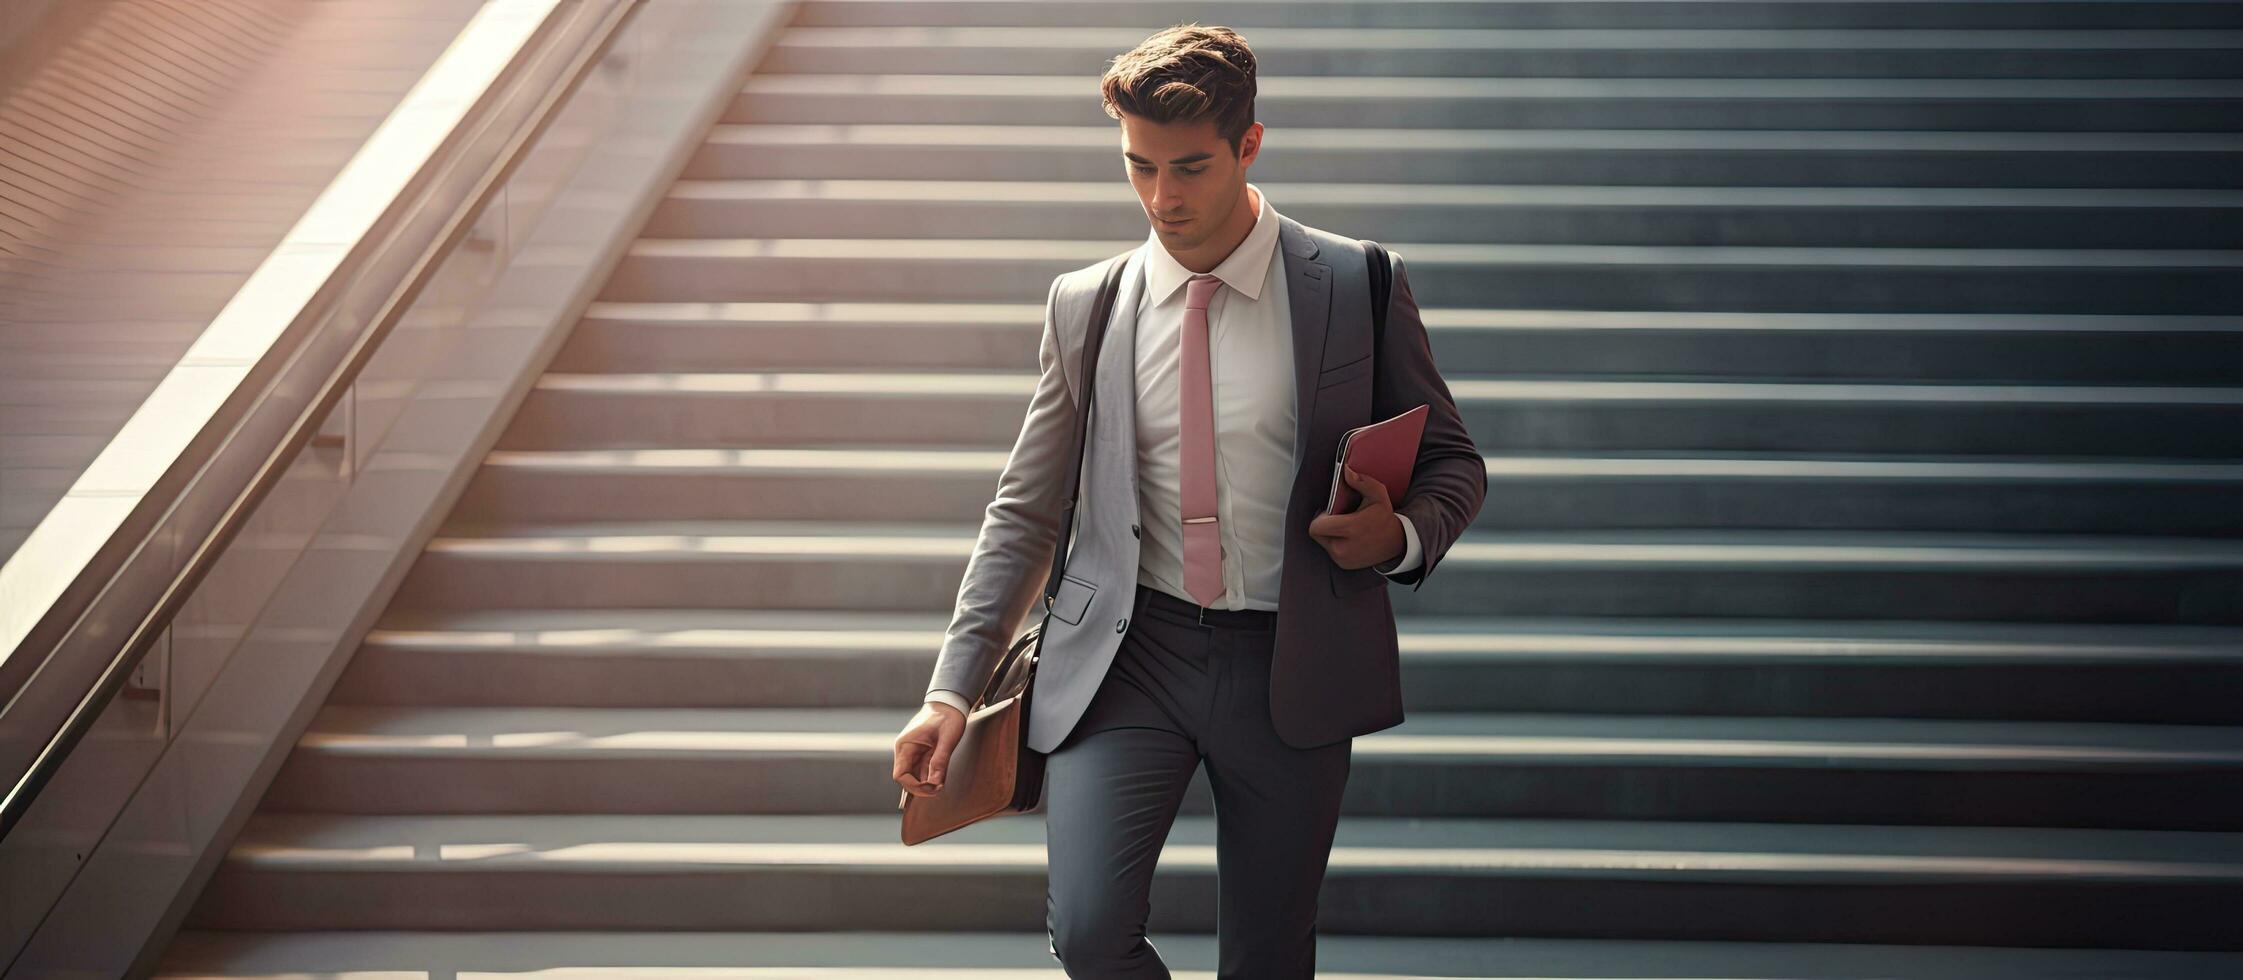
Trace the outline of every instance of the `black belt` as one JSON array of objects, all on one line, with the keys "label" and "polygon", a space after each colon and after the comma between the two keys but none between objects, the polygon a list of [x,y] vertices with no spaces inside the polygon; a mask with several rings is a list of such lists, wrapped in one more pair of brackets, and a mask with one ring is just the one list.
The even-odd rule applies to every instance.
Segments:
[{"label": "black belt", "polygon": [[1192,600],[1176,596],[1138,582],[1136,589],[1136,606],[1141,610],[1149,607],[1159,609],[1181,619],[1207,626],[1215,626],[1231,629],[1273,629],[1277,615],[1276,610],[1242,609],[1235,610],[1201,606]]}]

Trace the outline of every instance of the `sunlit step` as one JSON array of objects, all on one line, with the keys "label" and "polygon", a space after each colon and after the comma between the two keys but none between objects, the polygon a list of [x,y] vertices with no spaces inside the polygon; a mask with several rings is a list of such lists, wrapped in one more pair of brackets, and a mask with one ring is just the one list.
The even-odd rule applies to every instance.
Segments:
[{"label": "sunlit step", "polygon": [[[1618,934],[1644,938],[1930,943],[2236,948],[2226,910],[2243,892],[2243,834],[1645,822],[1358,819],[1340,820],[1320,900],[1319,932],[1335,935],[1387,932],[1450,936]],[[377,817],[261,813],[252,816],[184,926],[193,929],[830,929],[834,923],[877,922],[891,929],[1035,930],[1044,921],[1047,885],[1043,820],[1035,813],[995,818],[916,847],[900,844],[898,815],[537,815]],[[1212,932],[1216,863],[1212,817],[1179,816],[1158,859],[1149,929]],[[2110,915],[2110,901],[2157,914]]]},{"label": "sunlit step", "polygon": [[[2243,459],[2243,388],[2178,385],[1961,384],[1774,380],[1641,380],[1489,376],[1458,368],[1445,371],[1445,386],[1481,454],[1616,453],[1982,454]],[[790,447],[860,443],[1011,447],[1038,377],[1033,371],[860,371],[547,373],[538,379],[497,447],[502,449],[703,448]],[[1374,377],[1368,372],[1299,395],[1336,408],[1348,425],[1373,422]]]},{"label": "sunlit step", "polygon": [[[2243,728],[1895,720],[1541,715],[1417,712],[1398,726],[1352,739],[1352,774],[1342,812],[1353,815],[1739,820],[2225,829],[2243,819]],[[264,799],[265,809],[361,813],[575,812],[716,813],[882,812],[896,805],[892,744],[913,708],[426,708],[332,705],[322,708]],[[1202,776],[1186,799],[1187,812],[1213,812]]]},{"label": "sunlit step", "polygon": [[[189,930],[179,933],[153,974],[158,980],[285,980],[312,975],[354,980],[439,969],[458,975],[563,972],[590,980],[636,980],[652,974],[831,980],[1054,980],[1061,975],[1048,950],[1049,934],[1039,931],[973,933],[842,931],[800,932],[400,932],[379,930],[289,933]],[[2243,955],[2171,951],[1931,947],[1450,937],[1325,935],[1317,938],[1317,976],[1325,980],[1421,980],[1426,977],[1539,978],[1604,978],[1642,974],[1649,963],[1674,976],[1730,977],[1739,980],[1853,980],[1873,976],[1903,976],[1920,980],[2039,980],[2067,973],[2159,980],[2184,980],[2243,972]],[[1163,931],[1149,936],[1177,980],[1214,980],[1218,949],[1213,934]]]},{"label": "sunlit step", "polygon": [[[1352,235],[1389,241],[1632,244],[1648,245],[2231,248],[2242,246],[2243,191],[2166,189],[1843,187],[1750,187],[1290,182],[1263,188],[1280,197],[1283,212],[1317,227],[1350,229]],[[965,234],[981,238],[1120,237],[1144,233],[1145,211],[1127,184],[1118,181],[688,180],[678,181],[639,233],[645,238],[948,237]]]},{"label": "sunlit step", "polygon": [[[1340,96],[1399,100],[1505,96],[1526,98],[1659,97],[1702,99],[1740,98],[1803,101],[1837,97],[2059,99],[2091,103],[2137,99],[2221,99],[2243,94],[2243,81],[2231,79],[1941,79],[1816,77],[1789,79],[1716,78],[1694,79],[1564,78],[1450,78],[1294,76],[1261,79],[1258,96],[1279,99]],[[843,92],[1010,98],[1059,98],[1080,95],[1081,79],[1063,74],[923,74],[887,72],[814,74],[765,73],[750,77],[742,92],[809,95]]]},{"label": "sunlit step", "polygon": [[1142,31],[1146,22],[1202,21],[1283,27],[1534,29],[1951,28],[1955,29],[2243,27],[2243,16],[2222,9],[2204,10],[2202,3],[2130,2],[2119,7],[1997,3],[1912,3],[1897,9],[1886,3],[1840,0],[1803,4],[1786,0],[1743,0],[1708,9],[1694,3],[1661,3],[1614,6],[1560,0],[1528,3],[1454,0],[1428,4],[1369,4],[1338,0],[1148,0],[1120,10],[1094,4],[1065,4],[868,2],[806,2],[793,24],[803,26],[994,28],[1122,26]]},{"label": "sunlit step", "polygon": [[[2165,537],[1844,531],[1474,531],[1455,540],[1432,570],[1445,589],[1389,589],[1394,603],[1405,612],[1521,616],[1764,616],[1826,618],[2243,624],[2243,541]],[[394,600],[417,609],[652,607],[844,608],[900,611],[950,609],[977,535],[973,523],[682,521],[452,529],[431,539]],[[1360,587],[1331,562],[1333,594]]]},{"label": "sunlit step", "polygon": [[[2232,314],[2243,305],[2243,286],[2237,285],[2243,250],[2198,248],[1997,248],[1555,243],[1490,244],[1388,240],[1391,251],[1407,259],[1407,278],[1421,306],[1890,313]],[[1055,277],[1125,252],[1144,237],[1140,228],[1128,237],[997,239],[924,236],[832,238],[641,238],[631,244],[597,298],[612,301],[1016,301],[1045,295]]]},{"label": "sunlit step", "polygon": [[[1578,245],[1394,242],[1393,250],[1424,257],[1434,264],[1490,264],[1564,257],[1586,263],[1619,264],[1649,260],[1703,266],[1755,265],[1781,261],[1854,267],[1910,266],[1934,260],[1981,268],[2032,268],[2070,265],[2105,268],[2230,267],[2243,263],[2243,254],[2233,250],[2145,249],[1842,247],[1808,249],[1738,245]],[[633,258],[814,260],[870,261],[916,259],[954,263],[965,261],[1039,261],[1061,273],[1111,257],[1128,248],[1128,242],[1081,239],[946,238],[916,236],[903,238],[639,238],[626,253]]]},{"label": "sunlit step", "polygon": [[[1745,186],[1703,187],[1472,183],[1442,184],[1382,184],[1347,182],[1291,182],[1281,185],[1289,203],[1299,207],[1376,206],[1399,208],[1447,208],[1618,205],[1674,208],[1820,206],[1864,209],[1931,206],[1966,208],[2112,208],[2183,209],[2194,206],[2229,208],[2243,206],[2243,191],[2124,188],[1896,187]],[[775,202],[818,202],[830,205],[959,203],[981,206],[1135,205],[1137,199],[1129,186],[1111,181],[1042,181],[1019,185],[986,181],[917,181],[806,179],[684,179],[674,182],[665,200],[710,205],[749,201],[766,207]]]},{"label": "sunlit step", "polygon": [[[2215,462],[2045,461],[2035,459],[1888,457],[1494,455],[1487,458],[1486,476],[1505,506],[1480,510],[1473,526],[1483,529],[1620,528],[1820,528],[2243,536],[2243,511],[2232,504],[2243,491],[2243,464]],[[831,447],[496,450],[488,454],[451,514],[452,523],[479,525],[615,520],[758,520],[973,521],[986,509],[1008,454],[1001,447],[845,446]]]},{"label": "sunlit step", "polygon": [[[2059,76],[2080,74],[2173,76],[2233,73],[2236,65],[2220,49],[2243,49],[2243,31],[2103,30],[2083,39],[2080,31],[1870,29],[1590,29],[1566,28],[1290,27],[1258,24],[1248,30],[1254,48],[1284,62],[1290,75],[1661,75]],[[894,72],[1061,73],[1081,70],[1142,41],[1144,31],[1134,27],[1075,26],[962,28],[921,26],[857,27],[797,26],[782,33],[758,69],[767,72]]]},{"label": "sunlit step", "polygon": [[[1403,614],[1398,623],[1404,700],[1410,712],[1456,711],[1613,714],[1932,717],[2243,724],[2243,703],[2227,694],[2243,682],[2243,630],[2232,628],[1864,621],[1551,619]],[[329,704],[664,707],[914,707],[921,701],[950,614],[720,608],[682,609],[387,611],[331,692]]]},{"label": "sunlit step", "polygon": [[[1592,149],[1596,150],[1829,149],[1864,151],[1887,148],[1952,151],[2031,151],[2092,150],[2152,152],[2198,151],[2231,152],[2243,148],[2243,135],[2206,132],[2162,132],[2128,133],[2039,131],[1906,130],[1863,132],[1806,128],[1791,130],[1706,130],[1650,127],[1610,129],[1375,128],[1304,126],[1286,128],[1286,146],[1307,150],[1363,149],[1385,156],[1458,149]],[[777,146],[839,142],[860,147],[956,145],[997,146],[1007,149],[1091,147],[1108,157],[1118,156],[1111,119],[1104,125],[1040,125],[1018,124],[942,125],[918,123],[870,124],[716,124],[707,133],[709,145]]]},{"label": "sunlit step", "polygon": [[[1996,314],[1827,314],[1431,307],[1420,311],[1438,362],[1455,373],[1499,368],[1507,376],[1710,378],[1955,381],[2221,384],[2234,378],[2243,362],[2243,317]],[[740,370],[1034,370],[1043,309],[1033,303],[830,303],[594,302],[548,369],[566,373]]]},{"label": "sunlit step", "polygon": [[[1655,78],[1312,76],[1284,74],[1258,80],[1257,118],[1275,128],[1297,124],[1485,127],[1659,127],[1904,129],[2233,131],[2243,127],[2234,110],[2243,103],[2243,84],[2230,79],[1856,78],[1801,77]],[[1101,117],[1095,84],[1076,74],[770,73],[751,76],[723,115],[723,122],[1086,124]]]},{"label": "sunlit step", "polygon": [[[1397,128],[1385,123],[1339,128],[1314,119],[1285,128],[1252,171],[1265,187],[1300,182],[1630,184],[1975,187],[2108,187],[2120,171],[2127,187],[2234,188],[2243,184],[2232,162],[2243,134],[2180,132],[2059,132],[1943,130],[1902,126],[1879,130],[1787,129],[1675,129],[1664,123],[1640,128]],[[1038,181],[1113,178],[1120,159],[1112,121],[1102,117],[1069,125],[870,123],[716,124],[681,175],[687,179],[824,177],[840,179]],[[2054,7],[2018,7],[2041,15]]]}]

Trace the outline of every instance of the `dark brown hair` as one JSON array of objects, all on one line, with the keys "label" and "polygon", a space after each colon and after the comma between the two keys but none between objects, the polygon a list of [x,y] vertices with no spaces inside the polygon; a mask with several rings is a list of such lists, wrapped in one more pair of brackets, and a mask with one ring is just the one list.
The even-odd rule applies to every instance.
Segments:
[{"label": "dark brown hair", "polygon": [[1238,155],[1243,134],[1253,124],[1256,89],[1255,57],[1245,41],[1229,28],[1188,23],[1167,28],[1148,37],[1135,48],[1114,58],[1101,80],[1103,110],[1111,117],[1120,120],[1122,111],[1162,124],[1213,118],[1218,132]]}]

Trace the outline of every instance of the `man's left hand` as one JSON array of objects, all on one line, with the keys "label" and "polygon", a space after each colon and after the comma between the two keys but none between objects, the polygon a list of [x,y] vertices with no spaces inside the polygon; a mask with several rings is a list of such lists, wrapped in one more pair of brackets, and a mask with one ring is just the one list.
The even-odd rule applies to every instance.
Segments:
[{"label": "man's left hand", "polygon": [[1374,478],[1343,466],[1342,478],[1363,496],[1356,509],[1346,514],[1321,513],[1309,523],[1308,531],[1342,568],[1355,569],[1397,560],[1405,553],[1407,542],[1384,485]]}]

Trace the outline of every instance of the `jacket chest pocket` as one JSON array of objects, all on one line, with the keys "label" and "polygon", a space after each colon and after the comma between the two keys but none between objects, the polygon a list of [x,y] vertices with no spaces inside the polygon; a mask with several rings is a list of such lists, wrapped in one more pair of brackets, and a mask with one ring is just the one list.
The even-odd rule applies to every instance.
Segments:
[{"label": "jacket chest pocket", "polygon": [[1053,617],[1073,625],[1079,625],[1090,601],[1098,587],[1070,574],[1063,573],[1058,591],[1055,596],[1051,611]]},{"label": "jacket chest pocket", "polygon": [[1352,381],[1368,378],[1372,370],[1373,362],[1371,355],[1367,354],[1354,360],[1321,371],[1317,380],[1317,388],[1321,390]]}]

